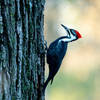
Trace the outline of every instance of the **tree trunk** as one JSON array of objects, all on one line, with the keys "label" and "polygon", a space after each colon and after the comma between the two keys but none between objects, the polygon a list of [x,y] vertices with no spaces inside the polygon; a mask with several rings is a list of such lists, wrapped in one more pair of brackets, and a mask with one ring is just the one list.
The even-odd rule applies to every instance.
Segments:
[{"label": "tree trunk", "polygon": [[44,13],[43,15],[45,0],[0,0],[0,100],[44,100],[44,94],[42,91],[44,80],[44,73],[45,59],[44,38],[43,32],[44,20]]}]

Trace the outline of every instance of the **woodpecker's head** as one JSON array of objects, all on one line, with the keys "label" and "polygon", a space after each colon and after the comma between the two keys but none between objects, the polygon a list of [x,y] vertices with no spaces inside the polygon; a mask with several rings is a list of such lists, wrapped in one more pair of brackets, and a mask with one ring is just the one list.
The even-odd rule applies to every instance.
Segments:
[{"label": "woodpecker's head", "polygon": [[65,40],[64,38],[64,41],[69,42],[75,41],[76,40],[83,37],[81,35],[77,30],[67,28],[67,27],[62,24],[61,25],[66,31],[68,35],[67,36]]}]

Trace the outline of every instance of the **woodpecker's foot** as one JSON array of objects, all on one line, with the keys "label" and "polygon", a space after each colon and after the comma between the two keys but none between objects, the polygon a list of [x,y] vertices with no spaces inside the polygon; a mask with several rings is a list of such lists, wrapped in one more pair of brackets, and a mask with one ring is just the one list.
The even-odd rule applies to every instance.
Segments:
[{"label": "woodpecker's foot", "polygon": [[53,82],[53,77],[51,80],[51,86]]},{"label": "woodpecker's foot", "polygon": [[44,48],[41,52],[40,50],[40,54],[47,54],[47,42],[48,41],[44,40]]},{"label": "woodpecker's foot", "polygon": [[44,40],[44,48],[46,52],[47,50],[47,42],[48,41]]},{"label": "woodpecker's foot", "polygon": [[44,50],[46,55],[47,53],[47,48],[48,50],[47,46],[47,42],[48,41],[44,40]]}]

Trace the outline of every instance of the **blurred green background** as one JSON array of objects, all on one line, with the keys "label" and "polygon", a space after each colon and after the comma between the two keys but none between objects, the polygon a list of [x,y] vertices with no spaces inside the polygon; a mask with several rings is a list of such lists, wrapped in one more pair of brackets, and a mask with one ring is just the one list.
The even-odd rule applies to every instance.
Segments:
[{"label": "blurred green background", "polygon": [[[65,31],[64,30],[61,26],[60,24],[63,24],[69,27],[77,30],[81,33],[83,38],[69,44],[69,46],[67,52],[60,69],[55,78],[52,85],[49,84],[46,90],[46,100],[100,100],[100,0],[46,0],[45,17],[45,39],[48,41],[48,47],[50,43],[56,39],[61,36],[66,35]],[[46,77],[48,74],[48,66],[46,63]]]}]

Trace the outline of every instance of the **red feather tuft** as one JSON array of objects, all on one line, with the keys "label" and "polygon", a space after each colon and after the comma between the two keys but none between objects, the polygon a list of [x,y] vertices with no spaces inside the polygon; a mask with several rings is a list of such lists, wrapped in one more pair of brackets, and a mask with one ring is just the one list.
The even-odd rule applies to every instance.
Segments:
[{"label": "red feather tuft", "polygon": [[81,34],[79,32],[75,30],[76,33],[78,38],[82,38]]}]

